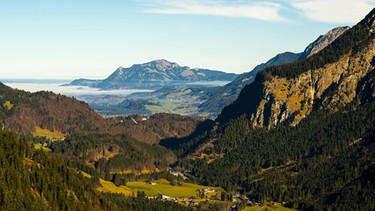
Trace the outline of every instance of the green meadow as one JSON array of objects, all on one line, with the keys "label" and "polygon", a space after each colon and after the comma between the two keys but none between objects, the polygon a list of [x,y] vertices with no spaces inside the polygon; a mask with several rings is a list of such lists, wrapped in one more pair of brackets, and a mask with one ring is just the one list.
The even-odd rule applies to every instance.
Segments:
[{"label": "green meadow", "polygon": [[46,137],[46,138],[51,140],[54,139],[63,139],[65,138],[65,134],[59,131],[51,131],[47,129],[43,129],[37,126],[36,128],[35,126],[35,130],[32,134],[34,135],[32,136]]},{"label": "green meadow", "polygon": [[46,144],[36,143],[35,145],[34,143],[34,148],[37,149],[44,149],[42,150],[48,152],[52,150],[48,148]]},{"label": "green meadow", "polygon": [[102,187],[97,190],[105,192],[122,193],[125,195],[131,195],[139,191],[144,192],[148,196],[154,196],[158,194],[166,195],[172,197],[184,197],[197,196],[197,189],[209,188],[216,191],[212,193],[208,196],[212,196],[217,194],[221,194],[224,190],[219,187],[213,187],[203,186],[195,184],[189,183],[184,183],[181,186],[177,185],[174,186],[170,184],[170,182],[164,179],[154,181],[152,184],[143,181],[131,182],[127,182],[126,186],[122,186],[118,187],[113,184],[112,182],[101,180]]}]

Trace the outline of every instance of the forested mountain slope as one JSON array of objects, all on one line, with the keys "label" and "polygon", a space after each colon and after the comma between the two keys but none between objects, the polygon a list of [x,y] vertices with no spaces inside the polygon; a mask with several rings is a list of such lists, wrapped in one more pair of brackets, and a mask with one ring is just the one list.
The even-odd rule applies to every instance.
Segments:
[{"label": "forested mountain slope", "polygon": [[288,206],[304,210],[371,210],[375,209],[375,180],[373,176],[375,167],[375,8],[360,22],[323,50],[307,59],[292,64],[268,68],[258,74],[254,82],[243,89],[238,99],[232,104],[224,109],[213,128],[186,142],[181,142],[175,151],[181,157],[178,165],[196,177],[198,181],[204,184],[221,186],[230,191],[238,191],[248,196],[250,200],[260,202],[265,200],[284,203]]},{"label": "forested mountain slope", "polygon": [[193,210],[192,208],[172,202],[146,199],[144,194],[140,194],[136,197],[128,197],[118,194],[101,193],[96,191],[95,188],[100,185],[98,176],[94,176],[90,178],[85,177],[77,169],[69,167],[60,160],[53,156],[47,154],[41,150],[36,150],[28,144],[29,140],[24,136],[13,132],[0,130],[0,167],[1,171],[0,178],[0,210],[105,210]]},{"label": "forested mountain slope", "polygon": [[1,83],[0,84],[0,116],[3,127],[21,132],[29,133],[29,132],[35,131],[36,126],[54,131],[59,131],[63,133],[88,132],[92,131],[99,132],[103,132],[107,130],[108,125],[105,120],[85,103],[65,96],[43,91],[34,93],[27,92],[10,88]]}]

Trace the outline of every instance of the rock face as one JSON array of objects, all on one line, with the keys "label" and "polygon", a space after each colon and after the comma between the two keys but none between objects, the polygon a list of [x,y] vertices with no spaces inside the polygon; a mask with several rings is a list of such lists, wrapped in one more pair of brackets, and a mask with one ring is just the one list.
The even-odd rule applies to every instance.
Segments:
[{"label": "rock face", "polygon": [[333,29],[329,31],[324,35],[319,36],[316,41],[315,41],[307,46],[303,53],[301,54],[301,58],[306,58],[315,54],[326,47],[328,45],[331,43],[349,29],[351,28],[347,26],[344,27],[338,27]]},{"label": "rock face", "polygon": [[[301,120],[311,113],[314,108],[314,104],[321,109],[325,109],[334,110],[351,102],[355,97],[358,84],[360,80],[370,72],[374,70],[374,66],[370,62],[375,55],[375,43],[372,43],[364,52],[360,52],[353,57],[346,55],[337,62],[332,64],[327,64],[325,67],[308,71],[295,78],[289,79],[279,77],[275,77],[264,82],[264,99],[262,99],[256,113],[250,116],[254,126],[266,126],[269,128],[273,127],[291,117],[292,119],[292,125],[295,125]],[[267,120],[265,114],[269,112],[269,116]],[[265,111],[269,107],[270,111]],[[329,94],[330,90],[333,93]]]},{"label": "rock face", "polygon": [[[341,107],[351,103],[363,88],[365,83],[368,87],[372,87],[370,82],[365,80],[370,75],[374,75],[375,67],[375,9],[366,18],[346,33],[341,36],[333,43],[318,53],[300,62],[275,68],[268,68],[258,74],[254,82],[243,89],[238,99],[232,104],[224,109],[218,119],[219,121],[224,122],[241,115],[245,113],[250,120],[253,127],[263,127],[272,128],[286,120],[290,120],[291,125],[295,125],[315,110],[326,110],[332,112]],[[366,93],[375,97],[375,93]]]}]

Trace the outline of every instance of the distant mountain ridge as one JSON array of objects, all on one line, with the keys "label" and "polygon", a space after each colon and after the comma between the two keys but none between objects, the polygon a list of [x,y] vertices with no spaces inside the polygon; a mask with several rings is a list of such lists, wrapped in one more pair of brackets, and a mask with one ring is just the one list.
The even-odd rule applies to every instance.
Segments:
[{"label": "distant mountain ridge", "polygon": [[164,86],[172,86],[180,83],[189,82],[219,81],[231,81],[238,75],[233,73],[226,73],[221,71],[198,68],[192,68],[185,66],[181,66],[176,63],[168,61],[164,59],[156,60],[142,64],[135,64],[128,68],[120,67],[104,80],[100,80],[78,79],[73,81],[68,85],[86,85],[106,90],[111,89],[158,89]]}]

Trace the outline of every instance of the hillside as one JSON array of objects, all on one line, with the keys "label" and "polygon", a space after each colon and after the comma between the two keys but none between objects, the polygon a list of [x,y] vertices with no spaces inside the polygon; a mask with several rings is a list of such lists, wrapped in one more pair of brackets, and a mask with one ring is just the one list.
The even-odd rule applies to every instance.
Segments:
[{"label": "hillside", "polygon": [[90,178],[84,177],[82,173],[74,168],[69,167],[60,160],[53,156],[48,155],[44,152],[40,150],[36,150],[27,143],[31,140],[13,132],[0,130],[0,167],[2,172],[0,175],[0,210],[115,210],[194,210],[190,207],[171,202],[146,199],[144,194],[138,192],[137,196],[129,197],[118,194],[102,193],[95,190],[100,185],[98,175],[94,175]]},{"label": "hillside", "polygon": [[127,117],[120,117],[108,119],[111,123],[110,133],[115,134],[128,134],[132,137],[142,142],[153,144],[158,144],[161,140],[169,138],[181,138],[186,137],[193,133],[197,128],[204,120],[201,118],[195,118],[187,116],[183,116],[175,114],[159,113],[149,117],[134,115]]},{"label": "hillside", "polygon": [[69,134],[79,132],[103,132],[107,130],[108,125],[104,119],[85,103],[65,96],[43,91],[34,93],[27,92],[20,90],[15,90],[0,83],[0,120],[3,127],[21,132],[28,133],[35,131],[36,127],[42,128]]},{"label": "hillside", "polygon": [[223,186],[227,191],[240,192],[246,195],[251,200],[261,202],[265,200],[284,203],[289,207],[305,210],[375,210],[375,181],[373,176],[375,168],[374,164],[375,158],[375,83],[375,8],[360,22],[318,53],[306,59],[287,65],[271,67],[259,72],[254,81],[242,90],[237,100],[222,111],[214,127],[188,140],[181,141],[177,148],[166,141],[166,146],[175,149],[176,154],[181,157],[178,166],[194,175],[201,184]]},{"label": "hillside", "polygon": [[119,173],[129,171],[135,174],[144,170],[151,172],[155,171],[157,169],[162,170],[166,170],[169,164],[175,162],[176,158],[172,152],[158,145],[152,145],[138,141],[128,135],[89,134],[87,135],[75,134],[66,137],[64,141],[54,142],[48,145],[52,152],[71,165],[84,171],[89,173],[96,172],[104,179],[111,180],[114,173]]}]

